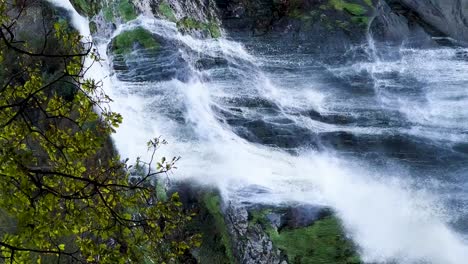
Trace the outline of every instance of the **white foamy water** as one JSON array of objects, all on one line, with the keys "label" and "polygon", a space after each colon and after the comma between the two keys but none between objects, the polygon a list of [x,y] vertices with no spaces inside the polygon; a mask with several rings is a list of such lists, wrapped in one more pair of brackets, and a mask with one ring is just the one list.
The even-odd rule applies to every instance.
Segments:
[{"label": "white foamy water", "polygon": [[64,9],[70,13],[71,17],[71,22],[74,27],[79,31],[82,36],[86,37],[90,36],[90,31],[87,19],[78,14],[71,3],[67,0],[46,0],[56,6]]},{"label": "white foamy water", "polygon": [[[468,126],[468,110],[466,106],[468,99],[468,90],[464,88],[468,83],[468,58],[461,55],[468,53],[468,49],[455,49],[445,48],[424,50],[401,48],[398,53],[398,58],[383,60],[376,55],[376,62],[362,62],[331,70],[340,76],[362,72],[368,72],[374,80],[374,88],[379,101],[379,106],[385,109],[395,110],[403,114],[413,125],[404,132],[413,135],[418,135],[437,140],[459,142],[468,142],[467,130]],[[407,79],[407,82],[399,82],[403,79]]]},{"label": "white foamy water", "polygon": [[[239,137],[218,113],[213,110],[215,106],[224,107],[219,99],[223,96],[234,96],[231,89],[225,89],[228,85],[205,81],[194,74],[188,82],[174,80],[163,82],[121,82],[112,73],[107,63],[102,66],[95,66],[89,77],[104,79],[105,90],[114,100],[110,107],[124,116],[124,122],[114,137],[118,149],[123,157],[135,158],[147,154],[145,142],[152,137],[163,135],[169,142],[169,146],[161,149],[160,155],[172,156],[182,155],[179,167],[172,177],[176,179],[192,179],[198,182],[219,187],[226,199],[242,199],[252,202],[263,202],[275,204],[293,202],[320,204],[332,207],[342,221],[349,235],[359,245],[364,261],[375,262],[462,264],[468,259],[468,246],[460,234],[450,228],[448,223],[453,213],[441,201],[437,193],[421,188],[406,176],[404,171],[382,171],[364,162],[357,164],[329,153],[303,149],[298,155],[293,155],[276,148],[256,144]],[[174,24],[146,18],[141,18],[127,25],[121,25],[116,32],[140,25],[161,36],[189,47],[195,52],[219,56],[256,65],[255,57],[244,50],[241,44],[226,40],[200,40],[177,33]],[[245,87],[239,93],[250,92],[276,102],[283,109],[310,104],[319,111],[324,101],[324,96],[317,92],[310,92],[296,105],[292,104],[297,95],[288,96],[283,87],[278,88],[272,83],[266,86]],[[179,107],[185,122],[173,120],[166,115],[167,109]],[[253,193],[247,197],[240,191],[252,186],[268,190],[267,193]],[[105,59],[107,43],[102,43],[97,47]],[[73,16],[80,27],[88,27],[81,20]],[[426,104],[430,109],[434,105]]]}]

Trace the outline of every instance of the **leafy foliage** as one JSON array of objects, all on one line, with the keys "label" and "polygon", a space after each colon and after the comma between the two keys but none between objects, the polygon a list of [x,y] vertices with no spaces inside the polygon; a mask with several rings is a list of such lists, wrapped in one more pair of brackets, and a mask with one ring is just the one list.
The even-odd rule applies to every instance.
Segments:
[{"label": "leafy foliage", "polygon": [[[1,224],[9,226],[0,233],[0,257],[13,263],[142,263],[147,261],[157,263],[172,263],[198,243],[198,235],[185,233],[183,228],[192,216],[183,211],[177,193],[164,202],[158,198],[151,179],[174,168],[178,158],[144,163],[140,175],[130,175],[131,168],[110,150],[109,136],[122,121],[122,116],[104,106],[111,100],[102,90],[98,81],[85,78],[85,60],[99,63],[100,59],[90,43],[76,33],[62,20],[45,17],[38,27],[43,30],[40,45],[32,45],[30,39],[17,39],[25,16],[53,13],[44,3],[23,1],[19,4],[1,1],[0,6],[0,96],[0,198]],[[156,139],[150,141],[148,146],[154,158],[157,149],[166,142]]]}]

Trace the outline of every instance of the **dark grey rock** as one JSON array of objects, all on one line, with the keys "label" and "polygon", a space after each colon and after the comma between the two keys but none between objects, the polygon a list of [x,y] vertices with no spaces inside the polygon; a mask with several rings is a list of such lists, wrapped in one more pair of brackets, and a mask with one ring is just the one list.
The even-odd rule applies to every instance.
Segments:
[{"label": "dark grey rock", "polygon": [[273,247],[273,244],[268,235],[259,224],[250,224],[248,220],[248,212],[246,208],[232,204],[226,206],[225,215],[226,224],[230,233],[233,246],[233,251],[239,262],[245,264],[277,264],[281,263],[283,264],[288,263],[280,258],[281,252]]},{"label": "dark grey rock", "polygon": [[322,206],[314,205],[299,205],[294,207],[289,208],[288,213],[284,216],[288,227],[297,228],[309,226],[313,224],[316,221],[328,215],[331,215],[331,211],[326,208]]},{"label": "dark grey rock", "polygon": [[371,29],[374,36],[381,41],[400,42],[409,40],[413,45],[422,46],[433,45],[436,43],[442,45],[459,45],[466,46],[468,42],[468,0],[380,0],[377,15],[372,24]]},{"label": "dark grey rock", "polygon": [[284,224],[284,212],[283,214],[274,212],[270,213],[269,212],[266,216],[267,220],[271,223],[272,226],[278,229],[279,228]]},{"label": "dark grey rock", "polygon": [[400,8],[400,13],[408,17],[412,16],[420,20],[420,23],[424,23],[427,27],[431,27],[433,30],[438,31],[441,36],[448,36],[461,41],[468,42],[468,0],[386,0],[387,3],[394,8]]},{"label": "dark grey rock", "polygon": [[363,7],[364,13],[357,15],[345,10],[336,9],[326,0],[305,0],[299,1],[277,0],[215,0],[220,11],[220,16],[224,28],[233,36],[255,36],[269,39],[286,40],[297,48],[300,46],[307,51],[317,51],[326,52],[343,51],[353,44],[360,43],[366,39],[367,22],[374,12],[374,7],[362,0],[351,1]]}]

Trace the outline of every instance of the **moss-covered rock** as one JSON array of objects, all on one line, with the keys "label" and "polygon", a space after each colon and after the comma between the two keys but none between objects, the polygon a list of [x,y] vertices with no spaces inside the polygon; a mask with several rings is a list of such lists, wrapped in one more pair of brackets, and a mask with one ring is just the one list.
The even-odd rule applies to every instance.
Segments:
[{"label": "moss-covered rock", "polygon": [[115,18],[119,18],[125,22],[135,19],[137,16],[137,12],[131,0],[110,0],[106,1],[100,0],[71,0],[71,3],[80,14],[89,18],[91,18],[97,15],[102,11],[104,18],[107,22],[114,22]]},{"label": "moss-covered rock", "polygon": [[191,30],[189,29],[202,29],[203,27],[203,23],[193,18],[187,17],[185,17],[177,22],[177,25],[179,28]]},{"label": "moss-covered rock", "polygon": [[137,16],[137,14],[134,6],[131,0],[119,0],[118,5],[118,12],[123,20],[125,21],[129,21],[135,19]]},{"label": "moss-covered rock", "polygon": [[114,38],[111,44],[111,50],[114,54],[125,55],[131,53],[134,49],[136,45],[144,49],[151,49],[156,50],[160,48],[160,44],[159,43],[152,34],[152,33],[142,27],[138,27],[132,30],[125,31],[118,35]]},{"label": "moss-covered rock", "polygon": [[193,18],[187,17],[184,18],[177,21],[177,26],[180,30],[184,32],[197,31],[203,31],[213,38],[219,38],[221,35],[221,31],[219,25],[214,21],[206,22],[202,22]]},{"label": "moss-covered rock", "polygon": [[273,242],[274,246],[282,251],[287,257],[289,263],[314,264],[327,264],[331,263],[340,264],[348,264],[361,263],[354,244],[346,237],[339,221],[336,217],[332,216],[328,210],[321,213],[320,219],[316,220],[311,224],[306,226],[295,226],[293,222],[272,223],[273,218],[272,215],[281,215],[286,216],[291,209],[277,209],[265,208],[267,209],[253,210],[249,212],[250,218],[249,224],[252,226],[258,224],[262,226]]},{"label": "moss-covered rock", "polygon": [[151,1],[145,6],[150,8],[152,14],[156,17],[164,19],[177,24],[178,30],[182,33],[191,35],[200,38],[219,38],[221,34],[220,22],[215,4],[215,0],[211,1],[203,1],[199,0],[187,1],[180,1],[161,0],[157,1]]},{"label": "moss-covered rock", "polygon": [[111,0],[106,2],[102,6],[102,14],[105,21],[110,22],[114,22],[118,19],[124,22],[128,22],[129,21],[137,18],[137,12],[131,0]]},{"label": "moss-covered rock", "polygon": [[352,264],[361,263],[354,245],[345,235],[340,222],[330,209],[318,206],[308,205],[293,205],[280,207],[263,205],[252,205],[248,207],[224,202],[217,191],[185,182],[172,187],[172,192],[177,192],[181,194],[181,200],[188,210],[193,210],[197,212],[190,227],[191,232],[202,234],[202,246],[192,252],[199,263],[262,263],[281,264],[285,260],[291,264],[299,263],[304,264]]},{"label": "moss-covered rock", "polygon": [[220,26],[215,22],[212,21],[207,24],[207,30],[209,31],[212,38],[217,38],[221,37],[221,33]]},{"label": "moss-covered rock", "polygon": [[275,246],[282,250],[288,257],[290,263],[315,264],[327,264],[329,263],[342,264],[360,263],[360,258],[356,255],[354,246],[344,235],[339,222],[336,218],[332,216],[319,220],[309,227],[294,229],[284,229],[279,232],[273,228],[269,228],[268,232]]},{"label": "moss-covered rock", "polygon": [[331,5],[337,10],[341,11],[345,11],[354,16],[361,16],[367,13],[367,7],[360,4],[348,2],[344,0],[330,0],[330,5]]},{"label": "moss-covered rock", "polygon": [[73,6],[74,6],[78,13],[79,13],[84,16],[91,17],[95,16],[100,11],[101,7],[102,0],[72,0],[70,1]]},{"label": "moss-covered rock", "polygon": [[91,34],[93,34],[97,33],[97,24],[93,21],[92,20],[89,24],[89,26]]},{"label": "moss-covered rock", "polygon": [[177,22],[177,19],[171,6],[166,2],[159,3],[158,10],[160,14],[161,15],[167,19],[172,22]]},{"label": "moss-covered rock", "polygon": [[110,6],[106,6],[102,9],[104,20],[107,22],[114,22],[114,12],[112,7]]},{"label": "moss-covered rock", "polygon": [[374,8],[371,0],[364,0],[364,3],[360,4],[347,2],[343,0],[330,0],[335,9],[349,13],[351,15],[350,22],[367,27],[369,23],[370,17]]},{"label": "moss-covered rock", "polygon": [[189,228],[189,232],[198,233],[202,234],[201,246],[193,251],[192,253],[198,264],[199,263],[233,264],[238,262],[234,260],[230,239],[230,235],[226,225],[222,208],[222,200],[218,192],[215,190],[193,185],[193,183],[178,183],[178,185],[172,187],[169,193],[174,192],[179,192],[183,203],[187,210],[195,211],[196,214]]},{"label": "moss-covered rock", "polygon": [[[368,23],[375,12],[374,0],[293,0],[283,1],[277,0],[273,1],[269,0],[219,0],[218,6],[221,11],[224,26],[229,30],[237,32],[251,31],[255,36],[286,36],[289,38],[296,36],[303,42],[317,43],[332,42],[336,43],[339,42],[344,44],[339,46],[346,46],[345,42],[356,42],[365,39]],[[342,41],[336,39],[346,35],[347,41]]]},{"label": "moss-covered rock", "polygon": [[[207,193],[203,195],[203,204],[211,216],[212,216],[215,224],[210,227],[215,229],[217,234],[220,239],[221,244],[224,249],[224,253],[223,260],[228,263],[236,263],[235,259],[233,255],[231,242],[229,233],[226,224],[224,220],[224,215],[221,208],[221,198],[218,194],[214,193]],[[208,262],[202,260],[201,263],[214,263],[212,262]],[[208,237],[204,236],[204,240]]]}]

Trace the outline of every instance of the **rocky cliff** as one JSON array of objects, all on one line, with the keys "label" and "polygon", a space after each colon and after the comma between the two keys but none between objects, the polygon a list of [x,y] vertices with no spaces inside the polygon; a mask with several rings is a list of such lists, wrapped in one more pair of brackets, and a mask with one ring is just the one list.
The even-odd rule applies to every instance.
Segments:
[{"label": "rocky cliff", "polygon": [[421,46],[428,45],[457,45],[466,46],[466,42],[468,38],[468,1],[462,0],[439,1],[435,0],[387,0],[379,2],[377,15],[371,28],[371,31],[376,39],[382,41],[393,42],[399,44],[404,41],[408,42],[413,45]]},{"label": "rocky cliff", "polygon": [[427,45],[448,44],[465,45],[468,37],[468,1],[462,0],[352,0],[285,0],[281,1],[267,0],[244,1],[230,0],[216,0],[220,12],[224,27],[228,32],[250,34],[254,36],[279,36],[292,40],[296,39],[301,42],[310,42],[321,51],[338,50],[343,50],[354,44],[366,41],[368,32],[379,41],[397,44],[408,42],[412,45],[422,46]]},{"label": "rocky cliff", "polygon": [[468,1],[464,0],[386,0],[386,3],[391,7],[393,11],[407,18],[411,22],[418,23],[435,36],[439,35],[440,37],[447,36],[457,40],[465,42],[468,41]]},{"label": "rocky cliff", "polygon": [[193,250],[193,260],[197,263],[218,263],[271,264],[304,263],[321,263],[354,264],[361,263],[355,246],[344,234],[340,222],[327,207],[296,204],[286,204],[278,206],[255,204],[240,204],[233,201],[225,201],[217,190],[194,185],[191,181],[174,185],[170,188],[169,192],[180,192],[182,201],[187,209],[196,211],[197,215],[191,227],[192,231],[201,233],[203,237],[201,248]]},{"label": "rocky cliff", "polygon": [[[351,48],[367,42],[370,36],[379,42],[397,45],[402,44],[419,47],[439,45],[465,45],[468,40],[468,0],[286,0],[199,0],[195,1],[181,0],[130,0],[96,1],[74,0],[73,3],[82,14],[89,17],[92,31],[108,37],[117,25],[136,18],[138,14],[156,17],[175,22],[181,32],[201,38],[219,38],[223,30],[228,37],[239,38],[247,37],[266,42],[284,42],[288,49],[297,49],[301,52],[326,53],[334,53],[341,54]],[[145,48],[158,46],[141,31],[133,35],[134,41],[128,41],[128,36],[123,36],[120,42],[129,47],[116,47],[118,55],[127,52],[133,48]],[[118,67],[125,66],[118,57]]]}]

